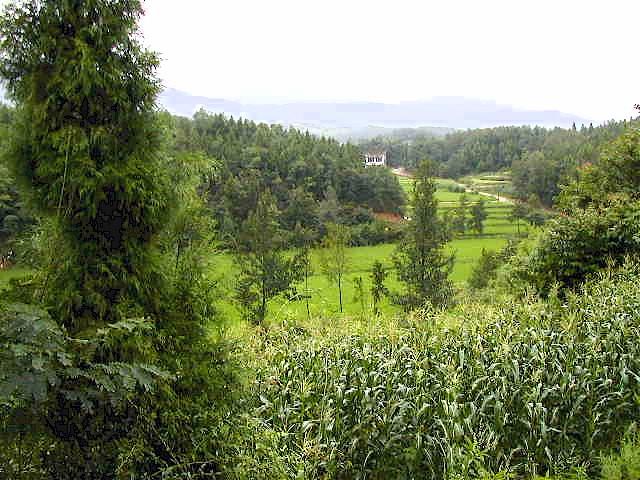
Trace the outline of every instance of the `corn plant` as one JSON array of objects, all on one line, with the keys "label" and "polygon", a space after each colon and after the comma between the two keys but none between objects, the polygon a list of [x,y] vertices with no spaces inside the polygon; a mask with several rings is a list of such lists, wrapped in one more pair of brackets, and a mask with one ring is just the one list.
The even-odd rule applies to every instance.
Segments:
[{"label": "corn plant", "polygon": [[599,452],[616,446],[631,423],[640,420],[640,341],[640,293],[637,268],[629,266],[620,271],[605,274],[562,304],[556,300],[507,305],[487,318],[469,318],[457,329],[411,328],[397,338],[356,335],[328,338],[300,335],[296,341],[271,342],[268,361],[256,379],[256,416],[272,430],[279,433],[283,448],[304,458],[305,478],[368,479],[401,478],[489,478],[492,472],[503,472],[503,477],[557,474],[582,464],[591,473],[596,469]]}]

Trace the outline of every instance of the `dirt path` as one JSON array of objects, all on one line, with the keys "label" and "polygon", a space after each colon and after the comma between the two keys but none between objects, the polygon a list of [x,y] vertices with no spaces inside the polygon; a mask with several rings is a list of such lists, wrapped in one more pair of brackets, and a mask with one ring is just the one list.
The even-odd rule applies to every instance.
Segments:
[{"label": "dirt path", "polygon": [[501,203],[505,203],[512,204],[515,202],[511,199],[506,197],[499,196],[499,195],[470,189],[467,185],[461,184],[460,185],[464,187],[466,192],[471,193],[475,193],[484,196],[492,198],[496,200]]},{"label": "dirt path", "polygon": [[399,168],[395,168],[391,169],[392,173],[396,175],[401,177],[412,178],[412,176],[405,168],[401,167]]}]

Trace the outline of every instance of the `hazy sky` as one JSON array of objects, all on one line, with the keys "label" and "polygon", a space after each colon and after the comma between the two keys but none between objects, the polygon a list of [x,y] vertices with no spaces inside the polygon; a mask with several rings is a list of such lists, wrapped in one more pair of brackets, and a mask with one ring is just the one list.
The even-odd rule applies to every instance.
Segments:
[{"label": "hazy sky", "polygon": [[525,108],[561,110],[598,121],[634,115],[633,103],[640,103],[640,0],[232,0],[146,0],[142,28],[146,45],[159,53],[163,59],[159,74],[166,86],[209,97],[253,101],[319,100],[334,101],[378,101],[390,103],[426,99],[436,96],[460,96],[484,99]]},{"label": "hazy sky", "polygon": [[525,108],[561,110],[597,120],[628,117],[634,113],[633,104],[640,102],[639,0],[386,0],[147,0],[143,30],[147,45],[160,53],[163,59],[160,75],[166,86],[209,97],[252,100],[353,100],[393,102],[426,99],[435,96],[462,96],[493,100]]}]

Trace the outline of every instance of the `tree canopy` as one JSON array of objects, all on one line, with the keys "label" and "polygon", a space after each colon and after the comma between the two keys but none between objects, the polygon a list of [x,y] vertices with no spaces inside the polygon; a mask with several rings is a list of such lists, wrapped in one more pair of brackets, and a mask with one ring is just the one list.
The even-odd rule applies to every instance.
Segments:
[{"label": "tree canopy", "polygon": [[374,223],[373,212],[401,213],[406,200],[404,193],[396,177],[387,168],[364,168],[360,148],[350,144],[342,144],[332,139],[314,136],[291,128],[286,129],[281,126],[261,124],[241,119],[237,120],[200,111],[191,119],[175,118],[176,151],[181,152],[200,152],[217,161],[220,170],[206,187],[209,204],[220,228],[222,237],[236,237],[241,225],[256,207],[258,200],[258,193],[267,189],[271,192],[279,212],[277,221],[284,230],[292,231],[296,224],[315,233],[316,239],[322,237],[327,229],[322,224],[336,222],[349,225]]},{"label": "tree canopy", "polygon": [[398,279],[405,285],[405,291],[397,295],[397,300],[407,308],[415,308],[429,304],[438,307],[444,306],[450,301],[452,294],[452,285],[448,277],[453,265],[453,257],[444,253],[444,246],[450,238],[450,231],[443,220],[438,216],[437,207],[438,202],[435,197],[436,185],[434,180],[435,166],[433,162],[425,160],[419,166],[415,180],[411,202],[411,217],[403,239],[399,242],[393,259]]}]

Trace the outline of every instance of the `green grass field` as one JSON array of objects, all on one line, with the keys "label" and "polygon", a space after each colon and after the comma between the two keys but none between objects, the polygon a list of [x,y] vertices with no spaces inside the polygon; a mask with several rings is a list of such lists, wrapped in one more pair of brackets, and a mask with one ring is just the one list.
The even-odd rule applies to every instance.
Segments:
[{"label": "green grass field", "polygon": [[9,283],[11,279],[23,277],[29,273],[31,273],[29,269],[16,267],[4,270],[0,270],[0,291],[4,289]]},{"label": "green grass field", "polygon": [[[448,188],[461,185],[455,181],[450,179],[437,179],[436,183],[437,185],[437,190],[435,196],[438,201],[444,204],[451,202],[454,203],[458,203],[461,193],[450,191]],[[412,178],[404,177],[399,177],[399,181],[403,189],[408,196],[412,195],[413,180]],[[466,193],[467,198],[470,203],[477,201],[481,198],[483,198],[487,201],[492,201],[492,199],[488,197],[484,197],[476,193]]]},{"label": "green grass field", "polygon": [[[349,248],[349,268],[343,284],[343,300],[344,314],[351,316],[363,314],[361,303],[355,298],[356,292],[354,281],[358,276],[363,279],[365,294],[365,314],[371,314],[370,280],[371,267],[376,260],[382,262],[389,274],[385,283],[390,290],[400,290],[401,286],[395,277],[392,261],[392,256],[395,249],[393,244]],[[507,238],[501,234],[490,234],[477,237],[464,237],[453,240],[448,246],[447,250],[455,255],[455,261],[451,278],[457,285],[462,285],[469,276],[474,264],[480,256],[483,249],[498,250],[506,244]],[[330,283],[320,271],[318,255],[315,251],[312,256],[314,272],[309,281],[310,307],[311,315],[316,317],[339,318],[339,293],[336,285]],[[225,293],[219,307],[231,324],[242,315],[232,300],[234,283],[237,272],[237,268],[231,256],[221,253],[213,259],[212,272]],[[269,320],[277,322],[307,316],[305,300],[289,302],[282,299],[274,299],[270,305]],[[401,311],[385,299],[380,307],[383,313],[392,315]],[[304,286],[299,286],[298,291],[304,294]],[[501,225],[501,230],[507,229]]]},{"label": "green grass field", "polygon": [[[509,220],[511,205],[498,202],[492,198],[471,193],[465,193],[469,205],[482,198],[485,202],[488,214],[483,235],[464,235],[455,239],[448,244],[447,250],[456,256],[451,278],[457,285],[462,286],[469,276],[483,249],[490,250],[498,250],[507,244],[508,239],[516,235],[516,225]],[[379,260],[389,270],[386,285],[390,290],[400,290],[401,286],[395,277],[395,273],[392,269],[392,257],[395,247],[392,243],[374,246],[356,247],[349,249],[349,267],[343,283],[343,299],[344,315],[355,316],[362,314],[362,304],[356,299],[355,278],[362,277],[365,294],[365,314],[371,314],[370,274],[373,263]],[[330,284],[320,271],[318,255],[314,251],[313,258],[314,273],[309,279],[310,309],[313,317],[340,318],[339,307],[339,293],[336,285]],[[222,288],[226,293],[220,306],[221,312],[232,324],[242,315],[232,300],[234,281],[237,271],[232,259],[229,255],[219,254],[214,260],[213,274],[218,278]],[[275,299],[270,303],[268,319],[272,322],[279,322],[307,316],[306,301],[286,301],[282,299]],[[446,215],[448,210],[455,208],[462,194],[446,190],[447,184],[456,184],[450,180],[438,180],[438,189],[436,193],[442,215]],[[384,299],[381,309],[384,314],[392,315],[400,312],[399,308]],[[400,178],[400,182],[407,193],[411,192],[413,179]],[[303,287],[298,287],[299,292],[304,294]],[[525,231],[525,227],[521,224],[521,231]]]},{"label": "green grass field", "polygon": [[[506,244],[508,239],[516,234],[516,227],[508,218],[511,206],[477,194],[465,193],[469,204],[483,198],[489,215],[485,223],[485,232],[481,235],[466,235],[456,238],[448,245],[447,250],[455,255],[455,262],[451,278],[458,285],[464,284],[483,249],[498,250]],[[364,286],[366,314],[370,314],[371,305],[370,288],[370,272],[374,261],[380,261],[389,270],[386,285],[390,290],[399,290],[401,286],[397,281],[392,266],[392,256],[396,245],[386,244],[377,246],[357,247],[349,249],[350,264],[343,285],[343,302],[345,315],[354,316],[362,313],[361,303],[355,299],[354,279],[362,277]],[[211,275],[218,280],[221,294],[219,305],[220,316],[225,319],[228,326],[237,325],[241,314],[233,300],[234,285],[237,272],[237,267],[231,255],[221,253],[212,255]],[[309,281],[310,305],[311,314],[331,319],[340,317],[338,289],[327,280],[320,272],[318,255],[315,251],[312,256],[314,272]],[[286,301],[282,299],[274,299],[270,305],[269,321],[276,322],[307,315],[305,301]],[[461,194],[446,190],[448,184],[456,182],[449,180],[439,180],[437,195],[442,216],[457,205]],[[0,291],[4,288],[12,278],[23,276],[29,272],[25,269],[16,268],[8,270],[0,271]],[[399,309],[385,300],[381,306],[382,313],[389,314],[399,313]],[[407,192],[411,191],[412,179],[401,178],[401,183]],[[299,293],[303,293],[303,286],[298,286]],[[525,227],[521,225],[523,232]]]}]

